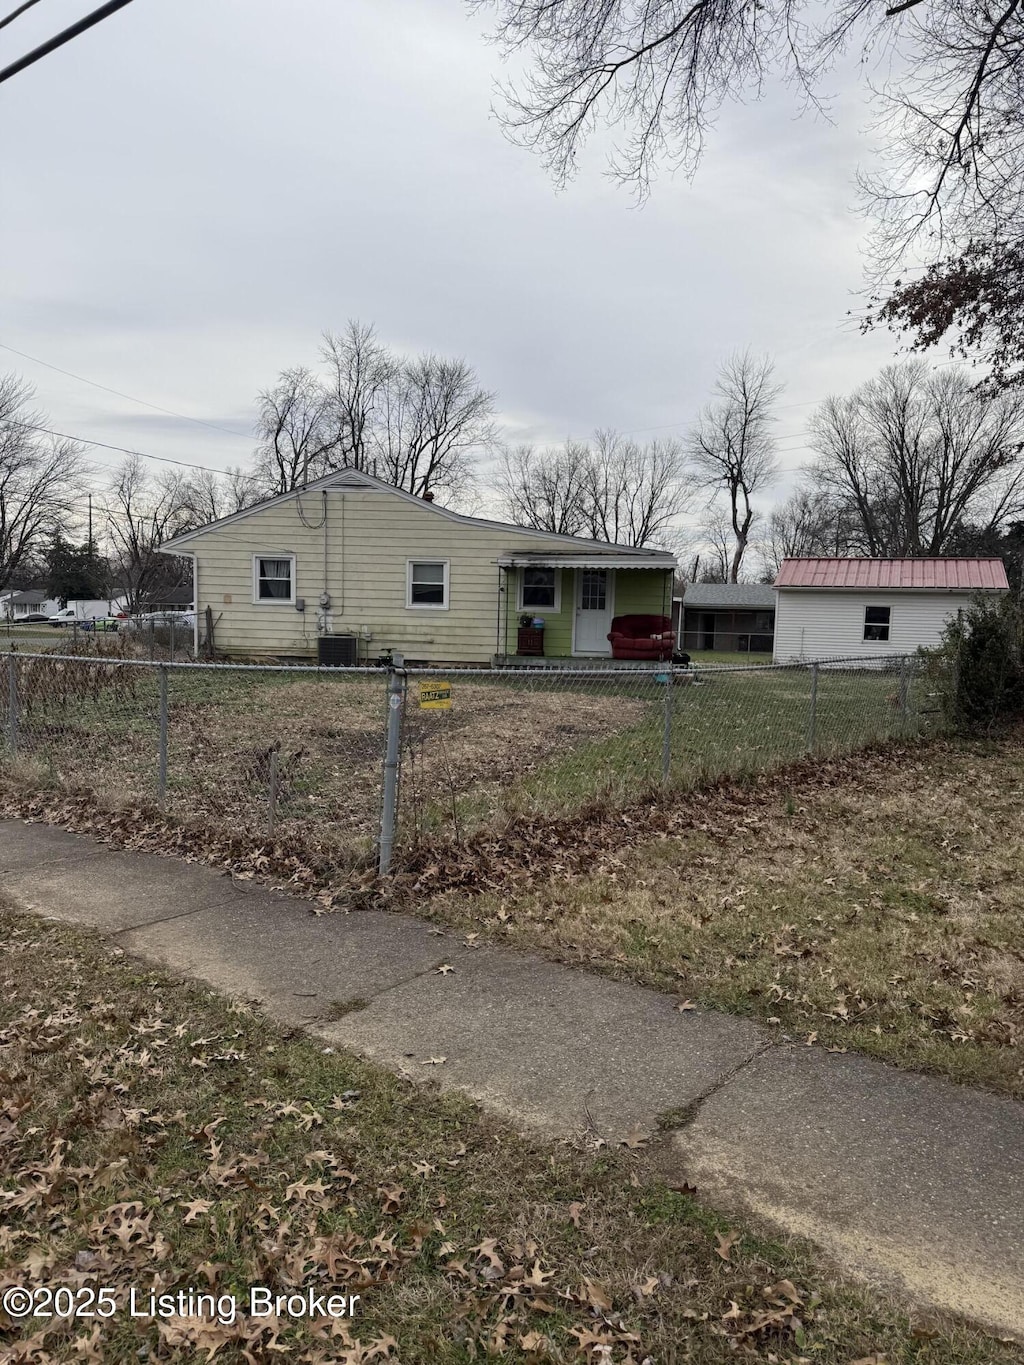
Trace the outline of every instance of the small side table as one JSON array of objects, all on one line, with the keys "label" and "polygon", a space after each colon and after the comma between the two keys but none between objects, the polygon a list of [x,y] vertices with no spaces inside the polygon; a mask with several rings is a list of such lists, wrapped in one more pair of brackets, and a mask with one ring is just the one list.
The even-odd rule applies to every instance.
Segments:
[{"label": "small side table", "polygon": [[519,627],[517,633],[517,654],[527,656],[544,656],[544,630],[531,627]]}]

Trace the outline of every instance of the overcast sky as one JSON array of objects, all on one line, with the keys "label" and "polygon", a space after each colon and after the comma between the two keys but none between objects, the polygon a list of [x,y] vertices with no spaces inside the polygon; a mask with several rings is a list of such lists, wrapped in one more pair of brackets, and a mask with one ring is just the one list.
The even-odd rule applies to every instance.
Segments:
[{"label": "overcast sky", "polygon": [[[0,363],[30,378],[56,427],[76,435],[220,468],[248,459],[254,395],[284,367],[315,361],[320,331],[359,317],[395,347],[463,355],[498,396],[502,420],[518,440],[557,441],[604,426],[645,436],[683,431],[708,395],[720,359],[743,346],[772,353],[785,388],[778,424],[781,459],[790,472],[806,458],[802,429],[816,399],[864,380],[894,354],[889,336],[862,337],[843,315],[861,305],[863,224],[854,211],[856,169],[870,153],[866,109],[852,80],[835,79],[834,122],[802,117],[787,91],[722,114],[695,182],[663,176],[644,208],[604,177],[602,148],[595,146],[575,184],[557,194],[533,155],[506,142],[491,112],[501,59],[458,0],[138,0],[1,88],[0,343],[102,384],[242,435],[167,417],[3,351]],[[95,0],[46,0],[0,33],[0,57],[8,61],[95,6]]]}]

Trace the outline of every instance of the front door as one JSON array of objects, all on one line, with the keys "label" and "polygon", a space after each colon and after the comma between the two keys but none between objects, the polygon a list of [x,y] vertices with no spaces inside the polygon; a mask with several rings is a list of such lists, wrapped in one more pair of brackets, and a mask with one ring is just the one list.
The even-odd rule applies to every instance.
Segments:
[{"label": "front door", "polygon": [[612,570],[588,568],[577,570],[577,588],[573,652],[577,655],[606,656],[611,655],[611,645],[607,637],[610,631],[613,614],[613,599],[614,583]]}]

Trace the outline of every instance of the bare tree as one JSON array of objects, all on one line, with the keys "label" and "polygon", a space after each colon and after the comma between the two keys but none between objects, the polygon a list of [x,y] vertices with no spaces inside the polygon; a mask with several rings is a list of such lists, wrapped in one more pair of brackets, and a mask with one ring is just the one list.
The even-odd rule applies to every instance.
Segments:
[{"label": "bare tree", "polygon": [[74,519],[68,507],[81,488],[83,468],[80,448],[74,443],[45,433],[46,417],[31,408],[34,389],[13,375],[0,376],[0,588],[4,587],[42,553],[45,541]]},{"label": "bare tree", "polygon": [[259,396],[257,475],[266,493],[289,491],[333,470],[345,467],[360,469],[419,497],[430,492],[450,501],[466,498],[471,493],[475,451],[494,442],[494,395],[482,387],[474,370],[465,361],[427,354],[402,359],[377,340],[374,329],[353,320],[342,334],[325,333],[321,356],[329,371],[326,383],[303,367],[283,372],[275,386]]},{"label": "bare tree", "polygon": [[585,501],[591,453],[586,443],[567,440],[563,447],[538,450],[526,444],[501,450],[496,487],[502,500],[504,515],[514,524],[566,535],[577,535],[583,531],[586,523]]},{"label": "bare tree", "polygon": [[152,477],[138,455],[128,457],[114,474],[108,496],[110,501],[108,531],[117,582],[127,597],[129,610],[138,611],[144,602],[158,596],[164,589],[181,586],[187,579],[189,568],[187,560],[161,554],[160,546],[189,527],[187,482],[183,474],[169,471]]},{"label": "bare tree", "polygon": [[976,233],[996,227],[1019,238],[1024,189],[1024,29],[1021,0],[997,0],[992,4],[950,4],[945,0],[831,0],[814,14],[794,0],[512,0],[467,0],[471,9],[497,12],[497,38],[507,53],[527,52],[533,60],[522,83],[508,87],[503,121],[510,136],[539,152],[559,183],[571,176],[586,137],[602,122],[625,132],[611,171],[645,192],[659,162],[693,172],[700,158],[707,132],[723,102],[758,98],[773,75],[795,86],[803,99],[817,105],[821,78],[845,47],[858,44],[866,60],[873,51],[890,49],[889,80],[872,92],[883,116],[882,138],[891,152],[887,168],[867,190],[888,209],[881,235],[891,257],[917,228]]},{"label": "bare tree", "polygon": [[733,540],[730,520],[720,507],[712,505],[705,508],[700,527],[702,554],[694,561],[692,581],[709,584],[726,584],[729,580],[733,549]]},{"label": "bare tree", "polygon": [[639,444],[608,430],[597,430],[592,444],[569,440],[562,448],[537,452],[526,446],[503,452],[498,484],[507,514],[515,523],[567,534],[585,534],[594,539],[631,546],[676,544],[680,537],[676,521],[690,508],[694,491],[681,444],[672,440]]},{"label": "bare tree", "polygon": [[386,389],[394,382],[399,365],[392,353],[376,338],[375,327],[350,320],[342,334],[324,333],[321,355],[329,374],[327,388],[330,395],[329,419],[333,426],[335,449],[334,458],[338,464],[375,474],[377,452],[375,438],[379,414]]},{"label": "bare tree", "polygon": [[654,544],[669,531],[675,521],[689,508],[693,494],[692,484],[688,477],[682,445],[676,440],[654,441],[643,444],[628,440],[609,430],[597,430],[588,468],[584,504],[586,529],[593,538],[633,546]]},{"label": "bare tree", "polygon": [[771,427],[774,421],[773,407],[782,387],[773,381],[774,366],[768,357],[757,357],[745,352],[731,356],[724,364],[715,386],[716,397],[703,411],[688,438],[687,447],[702,486],[710,491],[712,503],[724,498],[734,538],[729,567],[729,582],[737,582],[757,513],[753,497],[773,482],[778,473]]},{"label": "bare tree", "polygon": [[999,531],[1024,513],[1024,392],[1016,388],[990,400],[977,392],[963,373],[953,369],[931,372],[922,360],[891,366],[846,398],[830,397],[820,407],[811,422],[812,444],[819,456],[810,474],[815,484],[845,511],[850,549],[873,556],[943,555],[968,523],[981,534]]},{"label": "bare tree", "polygon": [[264,496],[262,481],[253,475],[243,473],[240,469],[230,467],[222,473],[204,469],[188,476],[182,487],[183,514],[189,529],[203,526],[255,504]]},{"label": "bare tree", "polygon": [[794,557],[837,556],[846,549],[849,539],[846,517],[841,506],[823,490],[815,488],[800,488],[768,515],[763,533],[759,539],[757,548],[764,578],[774,582],[783,559]]},{"label": "bare tree", "polygon": [[398,365],[383,386],[372,436],[375,470],[380,478],[420,497],[429,492],[450,501],[466,495],[473,482],[473,451],[494,443],[494,395],[482,388],[474,370],[464,361],[425,354]]},{"label": "bare tree", "polygon": [[337,447],[336,431],[329,418],[330,396],[321,381],[303,366],[282,372],[274,387],[259,393],[256,428],[259,442],[255,458],[255,473],[266,494],[284,493],[303,486],[310,480],[320,476],[332,467],[332,457]]}]

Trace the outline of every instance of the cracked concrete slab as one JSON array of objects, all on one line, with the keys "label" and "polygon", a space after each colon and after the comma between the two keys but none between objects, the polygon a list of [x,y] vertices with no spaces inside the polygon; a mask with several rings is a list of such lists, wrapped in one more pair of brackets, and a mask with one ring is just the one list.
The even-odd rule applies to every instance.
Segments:
[{"label": "cracked concrete slab", "polygon": [[673,1167],[715,1203],[750,1210],[825,1247],[843,1266],[901,1289],[916,1300],[959,1312],[1003,1332],[1024,1338],[1024,1105],[853,1055],[830,1055],[821,1049],[780,1047],[765,1053],[703,1104],[692,1125],[673,1137]]},{"label": "cracked concrete slab", "polygon": [[98,857],[109,851],[92,839],[50,826],[15,820],[2,820],[0,824],[0,875],[5,878],[10,874],[68,860],[79,862],[85,859]]},{"label": "cracked concrete slab", "polygon": [[[154,854],[116,851],[92,844],[93,853],[87,855],[81,846],[69,846],[60,861],[44,856],[31,866],[25,858],[7,857],[7,850],[12,844],[17,855],[17,841],[11,840],[9,822],[0,825],[0,864],[5,868],[2,888],[36,913],[108,932],[117,932],[169,917],[189,914],[242,896],[229,877],[213,869]],[[43,849],[48,856],[54,846],[46,842]],[[18,868],[8,865],[20,861]]]},{"label": "cracked concrete slab", "polygon": [[382,992],[438,965],[445,951],[423,922],[400,916],[377,913],[313,916],[307,903],[254,888],[221,905],[181,919],[148,925],[120,936],[121,946],[231,995],[257,1000],[277,1019],[292,1026],[332,1017],[336,1012],[360,1007]]},{"label": "cracked concrete slab", "polygon": [[[461,1090],[494,1111],[549,1134],[564,1136],[588,1130],[614,1142],[637,1129],[653,1132],[660,1114],[693,1104],[767,1044],[764,1032],[746,1021],[710,1012],[677,1012],[670,996],[500,949],[455,949],[451,974],[430,973],[382,995],[365,1009],[313,1031],[332,1043],[357,1052],[413,1078]],[[430,1065],[430,1057],[446,1057],[444,1064]]]}]

